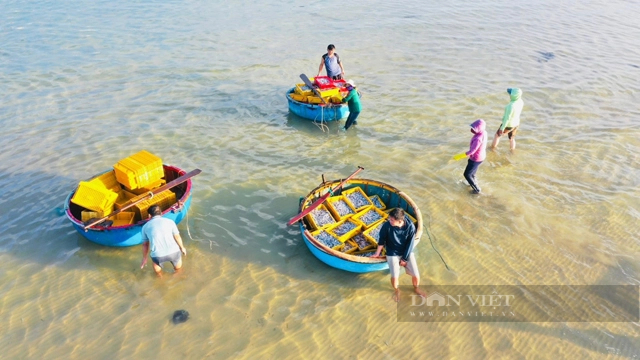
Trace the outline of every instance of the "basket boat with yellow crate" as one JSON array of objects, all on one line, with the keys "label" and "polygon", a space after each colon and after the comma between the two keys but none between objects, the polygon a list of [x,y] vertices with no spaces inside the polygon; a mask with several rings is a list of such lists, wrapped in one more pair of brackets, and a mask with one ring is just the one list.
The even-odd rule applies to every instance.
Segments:
[{"label": "basket boat with yellow crate", "polygon": [[370,258],[376,251],[380,228],[387,218],[390,211],[395,208],[402,208],[416,227],[416,242],[422,236],[422,215],[416,204],[407,194],[388,184],[374,180],[353,178],[363,168],[360,168],[347,179],[324,182],[300,200],[299,215],[290,220],[289,225],[299,221],[302,238],[312,254],[327,265],[343,270],[358,273],[386,270],[388,266],[385,258]]},{"label": "basket boat with yellow crate", "polygon": [[184,218],[191,204],[192,177],[200,173],[199,169],[187,172],[177,167],[163,164],[162,159],[144,150],[115,163],[114,168],[85,181],[81,181],[65,200],[65,214],[77,231],[90,241],[103,245],[120,247],[137,245],[142,243],[141,228],[149,220],[148,209],[154,205],[160,206],[163,212],[162,216],[173,220],[178,223]]},{"label": "basket boat with yellow crate", "polygon": [[[303,118],[321,122],[336,121],[345,118],[349,115],[348,105],[341,102],[343,97],[348,93],[345,88],[346,82],[343,80],[334,80],[325,76],[319,76],[315,78],[309,78],[310,84],[303,83],[297,84],[292,88],[287,91],[287,98],[290,111],[295,114]],[[309,87],[311,85],[315,90]]]}]

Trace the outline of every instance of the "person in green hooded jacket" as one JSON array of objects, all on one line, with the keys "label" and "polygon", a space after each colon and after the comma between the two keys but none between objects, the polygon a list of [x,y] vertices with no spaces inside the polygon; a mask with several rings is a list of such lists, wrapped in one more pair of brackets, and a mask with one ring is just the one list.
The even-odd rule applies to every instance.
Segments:
[{"label": "person in green hooded jacket", "polygon": [[510,149],[515,151],[516,143],[515,138],[520,121],[520,115],[523,109],[522,90],[518,88],[510,88],[506,90],[510,95],[511,102],[506,106],[501,125],[495,135],[491,148],[495,149],[497,146],[501,137],[505,134],[507,134],[510,141]]},{"label": "person in green hooded jacket", "polygon": [[348,102],[349,112],[350,112],[344,127],[340,130],[344,131],[348,130],[349,127],[355,124],[357,124],[356,120],[360,113],[361,109],[360,96],[352,80],[348,80],[346,86],[346,87],[349,92],[347,96],[342,99],[342,103]]}]

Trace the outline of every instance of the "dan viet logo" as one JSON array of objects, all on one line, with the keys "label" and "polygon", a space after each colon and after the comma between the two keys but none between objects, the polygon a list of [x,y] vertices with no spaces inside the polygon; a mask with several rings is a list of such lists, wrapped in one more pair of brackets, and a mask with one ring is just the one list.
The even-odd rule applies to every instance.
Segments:
[{"label": "dan viet logo", "polygon": [[462,318],[473,319],[501,318],[506,319],[516,319],[516,312],[512,309],[512,305],[515,299],[515,295],[509,294],[463,294],[449,295],[434,291],[425,296],[415,295],[411,295],[411,301],[409,305],[408,314],[410,318],[434,319],[448,319],[453,320]]},{"label": "dan viet logo", "polygon": [[432,285],[421,287],[419,292],[408,286],[400,286],[402,294],[409,294],[400,298],[397,304],[397,319],[401,322],[634,322],[640,321],[640,286],[636,285]]},{"label": "dan viet logo", "polygon": [[461,301],[467,301],[472,306],[486,307],[484,306],[494,307],[511,306],[511,302],[515,297],[515,295],[504,295],[500,294],[482,295],[447,295],[445,296],[435,291],[425,297],[413,294],[412,297],[412,301],[410,306],[424,306],[425,304],[430,307],[435,306],[461,306]]}]

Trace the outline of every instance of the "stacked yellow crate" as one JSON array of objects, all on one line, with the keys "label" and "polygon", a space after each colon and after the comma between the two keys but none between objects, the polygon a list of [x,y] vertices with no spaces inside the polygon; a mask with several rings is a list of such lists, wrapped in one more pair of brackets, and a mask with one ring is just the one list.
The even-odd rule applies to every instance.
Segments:
[{"label": "stacked yellow crate", "polygon": [[121,160],[114,165],[115,175],[119,183],[123,185],[129,190],[139,189],[154,183],[161,179],[164,175],[162,160],[158,157],[144,150],[127,158]]},{"label": "stacked yellow crate", "polygon": [[[163,211],[168,209],[177,202],[176,194],[170,190],[166,190],[150,198],[140,202],[131,208],[135,211],[138,220],[144,220],[148,218],[148,208],[154,205],[159,205]],[[148,195],[144,194],[130,200],[132,203],[134,201]]]},{"label": "stacked yellow crate", "polygon": [[[90,216],[100,218],[110,214],[113,210],[113,206],[118,196],[118,193],[90,182],[81,181],[71,201],[72,202],[82,207],[95,213]],[[89,214],[84,215],[89,216]]]}]

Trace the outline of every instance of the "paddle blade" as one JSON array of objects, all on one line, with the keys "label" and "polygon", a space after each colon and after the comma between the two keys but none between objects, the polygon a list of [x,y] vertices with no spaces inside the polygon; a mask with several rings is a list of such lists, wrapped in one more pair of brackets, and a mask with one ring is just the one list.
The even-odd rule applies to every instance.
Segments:
[{"label": "paddle blade", "polygon": [[467,157],[468,156],[464,153],[460,153],[460,154],[455,155],[454,154],[453,159],[457,161],[463,159]]}]

